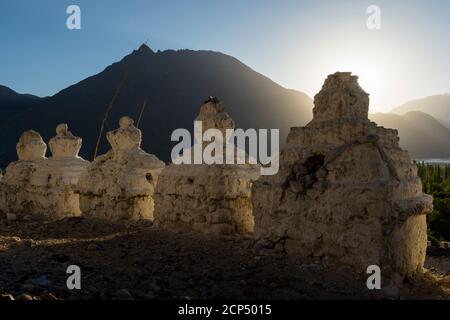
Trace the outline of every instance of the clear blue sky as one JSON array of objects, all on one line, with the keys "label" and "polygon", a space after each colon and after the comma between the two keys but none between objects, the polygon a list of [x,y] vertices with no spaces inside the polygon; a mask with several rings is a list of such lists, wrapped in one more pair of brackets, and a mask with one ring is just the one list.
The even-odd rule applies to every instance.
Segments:
[{"label": "clear blue sky", "polygon": [[[120,59],[148,39],[150,47],[157,50],[188,48],[220,51],[232,55],[285,87],[301,90],[312,96],[319,90],[325,76],[339,69],[353,69],[360,74],[363,87],[371,93],[373,110],[387,110],[407,100],[428,95],[450,92],[450,0],[370,0],[318,0],[312,1],[290,0],[170,0],[166,1],[136,0],[39,0],[0,0],[0,83],[18,91],[44,96],[54,94],[62,89],[102,70],[108,65]],[[82,29],[71,31],[66,28],[66,8],[72,4],[80,5],[82,13]],[[381,31],[368,30],[366,26],[367,15],[366,8],[374,3],[381,8]]]}]

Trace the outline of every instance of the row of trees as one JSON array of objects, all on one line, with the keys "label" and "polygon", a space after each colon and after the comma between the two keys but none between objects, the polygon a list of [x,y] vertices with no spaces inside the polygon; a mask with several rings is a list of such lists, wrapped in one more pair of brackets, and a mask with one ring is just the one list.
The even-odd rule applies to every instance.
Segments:
[{"label": "row of trees", "polygon": [[427,164],[423,163],[417,163],[418,169],[418,173],[421,179],[422,179],[423,189],[425,193],[431,194],[434,192],[439,192],[443,191],[446,187],[449,188],[450,172],[450,164],[444,165]]},{"label": "row of trees", "polygon": [[450,241],[450,164],[444,165],[427,164],[423,163],[417,163],[418,169],[418,173],[422,181],[424,192],[433,196],[434,211],[428,216],[428,232],[429,240],[436,244],[439,241]]}]

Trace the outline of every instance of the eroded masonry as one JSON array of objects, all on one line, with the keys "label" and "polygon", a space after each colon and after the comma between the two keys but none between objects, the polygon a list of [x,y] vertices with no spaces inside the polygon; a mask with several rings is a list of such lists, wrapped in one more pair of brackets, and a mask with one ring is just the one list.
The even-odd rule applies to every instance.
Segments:
[{"label": "eroded masonry", "polygon": [[[193,231],[216,234],[244,234],[253,232],[254,223],[252,214],[251,191],[252,184],[259,176],[259,166],[247,164],[192,164],[170,165],[163,172],[159,180],[155,199],[156,203],[155,222],[163,228],[180,231]],[[232,118],[226,113],[222,104],[217,98],[210,97],[202,106],[196,121],[202,121],[203,131],[214,128],[220,130],[224,138],[226,129],[234,129],[235,124]],[[216,141],[224,148],[222,154],[226,154],[227,143]],[[239,152],[235,151],[233,155],[238,156]]]},{"label": "eroded masonry", "polygon": [[107,133],[107,139],[111,146],[111,150],[96,158],[93,162],[81,176],[78,186],[80,197],[80,206],[84,216],[113,221],[126,220],[138,220],[142,219],[153,220],[154,205],[153,196],[159,175],[166,165],[156,157],[143,151],[140,147],[142,139],[142,132],[135,127],[132,119],[128,117],[122,117],[119,122],[120,128]]},{"label": "eroded masonry", "polygon": [[426,214],[432,210],[432,198],[422,193],[422,185],[415,166],[406,151],[400,148],[397,130],[380,127],[368,120],[369,95],[361,89],[355,76],[350,73],[336,73],[327,78],[321,91],[316,95],[313,120],[304,127],[292,128],[287,140],[287,146],[280,154],[280,172],[275,176],[261,177],[253,186],[253,199],[255,223],[255,237],[266,242],[266,246],[281,246],[287,253],[322,258],[328,262],[352,267],[356,272],[365,273],[368,265],[377,265],[392,275],[410,275],[422,270],[426,252],[427,240]]},{"label": "eroded masonry", "polygon": [[[19,160],[10,164],[0,182],[0,213],[11,219],[23,219],[40,217],[51,219],[80,215],[114,221],[124,220],[155,219],[155,224],[162,228],[179,231],[191,231],[209,234],[254,234],[255,240],[265,248],[275,248],[293,255],[318,258],[330,264],[352,267],[357,273],[365,273],[369,265],[377,265],[392,278],[402,278],[422,271],[426,252],[427,240],[426,214],[432,210],[432,198],[422,192],[422,186],[417,171],[407,152],[399,148],[398,131],[378,126],[368,119],[369,95],[360,88],[355,75],[337,72],[327,78],[320,92],[316,95],[313,120],[304,127],[292,128],[287,140],[287,145],[280,155],[280,170],[276,176],[260,176],[260,167],[244,161],[243,164],[174,164],[167,166],[155,156],[140,149],[142,134],[129,117],[121,117],[118,129],[106,134],[112,149],[90,163],[77,156],[81,146],[81,139],[73,135],[64,123],[57,127],[57,135],[48,143],[53,157],[45,158],[47,146],[37,132],[29,131],[22,135],[17,146]],[[226,138],[225,129],[234,129],[235,124],[218,99],[210,97],[202,106],[196,121],[202,121],[203,132],[214,127]],[[235,157],[240,155],[232,141],[217,141],[226,150],[231,144]]]},{"label": "eroded masonry", "polygon": [[77,216],[81,214],[78,195],[76,191],[80,175],[90,163],[78,156],[83,141],[71,133],[66,124],[59,124],[56,129],[57,135],[50,140],[49,144],[52,155],[49,159],[45,157],[47,147],[41,136],[36,131],[27,131],[22,135],[16,147],[19,160],[10,164],[7,168],[5,175],[0,183],[0,211],[6,214],[10,219],[56,219],[71,216]]}]

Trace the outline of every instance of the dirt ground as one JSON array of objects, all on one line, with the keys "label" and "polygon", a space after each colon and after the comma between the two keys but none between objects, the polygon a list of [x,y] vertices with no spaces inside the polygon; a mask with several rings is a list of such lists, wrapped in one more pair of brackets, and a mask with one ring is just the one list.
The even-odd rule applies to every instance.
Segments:
[{"label": "dirt ground", "polygon": [[[23,222],[0,220],[0,297],[4,299],[213,299],[379,299],[381,294],[370,292],[365,285],[366,279],[358,278],[345,268],[332,271],[317,261],[290,257],[280,252],[267,253],[255,248],[254,240],[235,237],[216,237],[175,233],[159,230],[148,222],[133,224],[111,224],[79,218],[68,218],[60,221],[50,222]],[[450,299],[450,274],[448,250],[431,252],[426,264],[430,270],[422,277],[408,282],[400,292],[392,292],[392,298],[411,299]],[[70,264],[81,267],[81,290],[69,290],[65,284],[69,276],[65,271]]]}]

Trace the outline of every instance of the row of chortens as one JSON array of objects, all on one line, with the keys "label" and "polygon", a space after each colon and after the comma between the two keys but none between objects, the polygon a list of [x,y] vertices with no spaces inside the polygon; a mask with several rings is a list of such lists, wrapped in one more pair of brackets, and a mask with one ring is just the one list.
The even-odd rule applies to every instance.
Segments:
[{"label": "row of chortens", "polygon": [[[339,72],[328,77],[314,101],[313,120],[304,127],[292,128],[285,147],[280,154],[280,171],[274,176],[260,176],[258,166],[248,164],[236,165],[166,165],[155,156],[140,149],[142,134],[129,117],[121,117],[118,129],[106,134],[112,150],[90,162],[78,157],[82,142],[69,131],[66,124],[60,124],[56,129],[56,136],[48,142],[52,157],[45,158],[47,146],[39,134],[33,131],[23,133],[17,145],[18,161],[11,163],[0,181],[0,213],[11,219],[58,219],[70,216],[84,216],[112,221],[145,219],[154,220],[156,226],[170,230],[199,232],[209,234],[252,234],[257,242],[264,242],[266,247],[280,248],[288,254],[319,258],[328,263],[347,266],[359,273],[364,273],[369,265],[378,265],[390,275],[403,277],[422,272],[427,242],[426,214],[432,210],[432,197],[423,194],[420,179],[408,153],[400,148],[397,130],[379,127],[368,119],[369,95],[360,88],[355,75]],[[204,129],[215,128],[222,130],[234,127],[234,122],[217,99],[211,97],[202,106],[197,120],[202,121]]]}]

